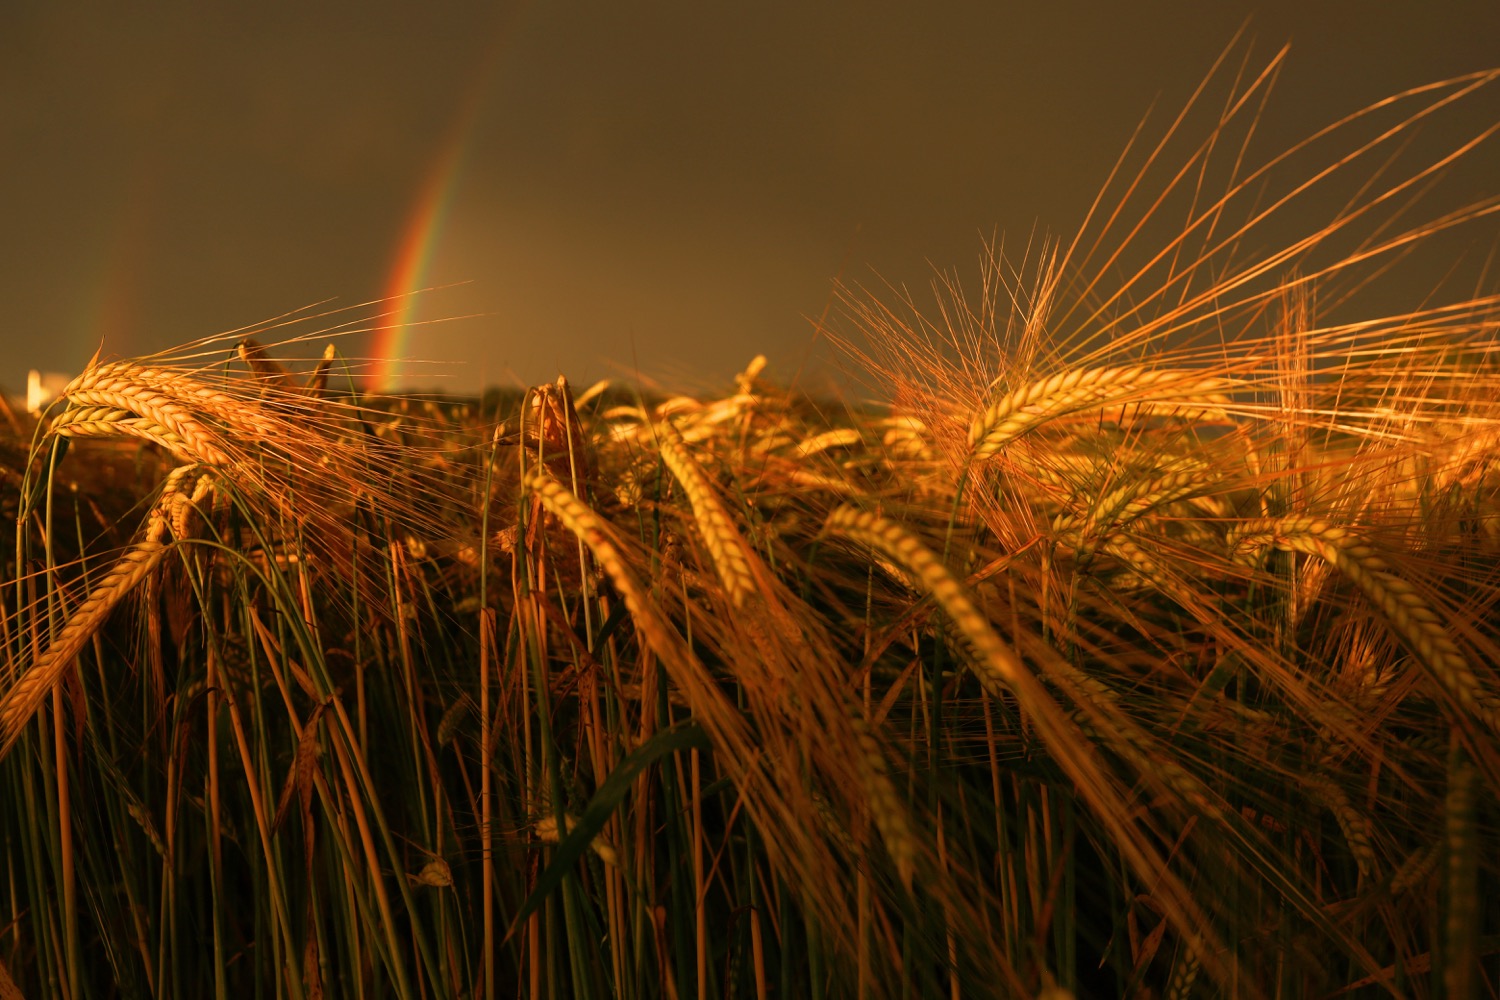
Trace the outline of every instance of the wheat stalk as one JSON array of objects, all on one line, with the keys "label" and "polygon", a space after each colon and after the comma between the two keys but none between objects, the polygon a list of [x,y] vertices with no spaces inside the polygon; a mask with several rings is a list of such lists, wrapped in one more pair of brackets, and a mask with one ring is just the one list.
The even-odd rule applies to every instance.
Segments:
[{"label": "wheat stalk", "polygon": [[[1122,368],[1080,369],[1061,373],[1018,389],[985,408],[972,422],[968,436],[972,460],[982,460],[995,454],[1008,443],[1049,420],[1065,414],[1098,409],[1118,403],[1127,404],[1120,413],[1121,420],[1143,413],[1163,412],[1189,419],[1227,419],[1224,408],[1232,403],[1225,391],[1239,386],[1237,382],[1192,371],[1135,366]],[[1157,393],[1149,400],[1132,398],[1146,392]]]}]

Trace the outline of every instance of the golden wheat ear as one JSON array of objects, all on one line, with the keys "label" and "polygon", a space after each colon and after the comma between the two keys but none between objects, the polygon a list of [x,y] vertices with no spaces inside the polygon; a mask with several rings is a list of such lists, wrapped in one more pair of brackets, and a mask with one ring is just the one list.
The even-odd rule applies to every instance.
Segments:
[{"label": "golden wheat ear", "polygon": [[309,377],[304,388],[307,394],[313,396],[319,396],[325,393],[329,373],[336,356],[336,347],[331,343],[326,345],[321,359],[316,367]]},{"label": "golden wheat ear", "polygon": [[236,345],[237,356],[250,367],[260,380],[273,386],[285,385],[289,379],[283,366],[271,358],[264,347],[252,338],[245,338]]},{"label": "golden wheat ear", "polygon": [[126,553],[93,590],[44,650],[0,699],[0,760],[10,751],[53,687],[73,664],[78,654],[104,623],[113,608],[151,572],[165,551],[160,539],[146,538]]},{"label": "golden wheat ear", "polygon": [[661,421],[657,426],[659,454],[672,474],[682,486],[693,511],[700,536],[706,547],[732,604],[738,609],[757,591],[750,560],[754,557],[748,552],[732,515],[717,495],[707,475],[690,453],[682,436],[669,421]]},{"label": "golden wheat ear", "polygon": [[1122,423],[1140,416],[1173,415],[1192,421],[1228,420],[1224,408],[1232,404],[1227,392],[1243,386],[1235,380],[1185,369],[1136,367],[1073,369],[1027,385],[998,398],[972,419],[968,439],[975,462],[996,455],[1006,444],[1057,417],[1118,407],[1118,420]]},{"label": "golden wheat ear", "polygon": [[736,385],[739,393],[745,395],[752,394],[755,390],[757,377],[763,372],[768,363],[766,356],[762,354],[754,356],[743,371],[735,376]]}]

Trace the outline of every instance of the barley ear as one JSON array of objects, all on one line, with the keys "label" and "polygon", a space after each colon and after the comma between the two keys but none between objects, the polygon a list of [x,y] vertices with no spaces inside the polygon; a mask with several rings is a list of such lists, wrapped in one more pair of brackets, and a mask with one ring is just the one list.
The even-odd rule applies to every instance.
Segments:
[{"label": "barley ear", "polygon": [[861,781],[870,815],[903,885],[909,893],[913,882],[916,848],[906,809],[891,778],[879,743],[864,720],[856,717],[850,721],[860,748],[861,764]]},{"label": "barley ear", "polygon": [[147,537],[122,557],[69,619],[43,652],[0,699],[0,759],[6,756],[40,706],[88,640],[97,632],[112,610],[154,568],[165,550],[160,541]]},{"label": "barley ear", "polygon": [[968,437],[972,460],[982,460],[995,454],[1008,443],[1055,417],[1122,404],[1121,419],[1147,413],[1173,414],[1188,419],[1226,419],[1224,408],[1231,403],[1225,392],[1239,385],[1232,380],[1179,369],[1153,369],[1142,366],[1119,368],[1077,369],[1034,382],[1004,396],[981,411],[972,421]]},{"label": "barley ear", "polygon": [[755,593],[755,583],[745,543],[728,511],[718,497],[707,476],[688,450],[682,436],[669,422],[664,421],[657,425],[658,447],[663,460],[686,494],[693,511],[699,534],[707,547],[713,563],[734,606],[742,607],[748,597]]},{"label": "barley ear", "polygon": [[195,461],[195,455],[188,443],[175,431],[148,418],[141,417],[130,411],[111,406],[85,406],[74,406],[63,412],[50,426],[51,433],[66,437],[135,437],[158,444],[180,460]]},{"label": "barley ear", "polygon": [[534,468],[528,472],[524,484],[562,524],[585,544],[621,596],[636,625],[659,656],[669,661],[680,659],[683,653],[682,641],[647,598],[645,589],[630,570],[602,519],[595,511],[548,473]]}]

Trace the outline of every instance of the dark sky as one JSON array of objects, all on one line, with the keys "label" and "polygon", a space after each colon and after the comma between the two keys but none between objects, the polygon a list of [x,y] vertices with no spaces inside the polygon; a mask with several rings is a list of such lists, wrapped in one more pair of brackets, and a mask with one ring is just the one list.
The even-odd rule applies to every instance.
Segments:
[{"label": "dark sky", "polygon": [[[332,297],[348,306],[386,294],[425,184],[451,149],[458,153],[421,284],[468,283],[420,297],[415,319],[488,314],[416,329],[405,349],[439,364],[421,369],[417,382],[454,391],[568,375],[578,384],[622,370],[718,385],[759,351],[784,375],[801,365],[835,278],[924,286],[936,265],[974,275],[984,236],[1076,229],[1120,149],[1155,100],[1158,123],[1183,103],[1245,19],[1257,62],[1292,44],[1260,131],[1268,151],[1406,86],[1500,65],[1500,4],[1342,0],[1234,4],[1195,2],[709,3],[320,3],[95,5],[9,0],[0,13],[0,384],[16,389],[29,367],[76,372],[102,340],[111,355],[146,353]],[[1494,142],[1467,176],[1471,197],[1497,194]],[[1471,132],[1500,118],[1494,86],[1471,100],[1462,122]]]}]

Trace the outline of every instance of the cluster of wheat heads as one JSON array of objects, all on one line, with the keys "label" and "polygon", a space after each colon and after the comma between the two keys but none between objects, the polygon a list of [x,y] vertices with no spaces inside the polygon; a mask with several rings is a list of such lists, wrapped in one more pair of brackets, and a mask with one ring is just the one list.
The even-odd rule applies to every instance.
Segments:
[{"label": "cluster of wheat heads", "polygon": [[[1427,235],[1494,217],[1485,206],[1398,232],[1374,211],[1428,177],[1380,159],[1407,127],[1490,76],[1410,94],[1381,140],[1335,163],[1382,162],[1340,213],[1272,253],[1247,256],[1273,185],[1232,131],[1266,82],[1252,73],[1145,213],[1188,220],[1138,259],[1145,236],[1102,209],[1073,244],[1042,255],[1034,276],[992,254],[980,295],[948,295],[934,319],[851,292],[845,339],[881,402],[815,400],[777,385],[757,357],[725,397],[648,399],[605,385],[577,393],[561,378],[490,410],[416,399],[360,401],[328,390],[319,359],[300,381],[252,344],[192,365],[165,357],[90,367],[43,425],[21,493],[14,584],[7,588],[0,721],[12,746],[0,766],[0,964],[28,995],[740,996],[1327,995],[1366,988],[1396,995],[1478,996],[1497,976],[1497,754],[1500,369],[1489,359],[1500,299],[1474,295],[1406,314],[1325,319],[1318,307]],[[139,532],[94,546],[66,483],[93,447],[171,469],[137,488]],[[1121,202],[1148,190],[1157,149]],[[1200,200],[1226,159],[1223,199]]]},{"label": "cluster of wheat heads", "polygon": [[[1465,995],[1496,975],[1494,954],[1497,816],[1467,791],[1496,777],[1496,481],[1494,475],[1497,297],[1484,294],[1397,315],[1349,313],[1373,266],[1454,225],[1493,219],[1494,200],[1399,231],[1370,225],[1372,208],[1411,189],[1426,167],[1373,179],[1357,199],[1269,257],[1241,252],[1272,213],[1256,208],[1235,224],[1234,206],[1260,197],[1273,173],[1229,156],[1224,196],[1201,197],[1240,104],[1232,101],[1210,140],[1189,154],[1193,166],[1151,190],[1147,170],[1121,181],[1125,197],[1187,210],[1180,236],[1142,248],[1140,228],[1101,208],[1077,239],[1012,262],[993,249],[977,296],[946,276],[935,285],[936,312],[850,289],[843,346],[897,409],[886,443],[912,473],[905,487],[872,496],[887,516],[859,523],[885,574],[941,608],[942,629],[984,693],[1019,661],[1038,674],[1140,804],[1126,826],[1068,769],[1093,826],[1088,851],[1107,840],[1120,867],[1135,866],[1112,898],[1061,910],[1111,914],[1097,926],[1129,968],[1115,987],[1135,989],[1158,973],[1169,992],[1202,975],[1233,991],[1310,995],[1359,985],[1396,992]],[[1426,115],[1469,87],[1493,87],[1495,74],[1407,95]],[[1174,875],[1212,915],[1200,924],[1173,910]],[[1373,153],[1405,128],[1404,119],[1339,165]],[[1151,884],[1150,901],[1121,902],[1130,884]],[[989,753],[994,737],[987,723],[971,754]],[[1151,847],[1171,852],[1166,868],[1154,871]],[[1119,270],[1114,287],[1094,265]],[[998,800],[1011,776],[990,782]]]},{"label": "cluster of wheat heads", "polygon": [[[318,719],[342,684],[329,660],[364,621],[398,614],[371,526],[387,537],[434,519],[428,505],[402,499],[385,467],[389,446],[371,420],[384,416],[324,396],[332,354],[327,352],[304,380],[271,370],[252,340],[205,365],[201,342],[170,358],[89,365],[39,423],[20,493],[13,567],[5,596],[5,665],[0,677],[0,756],[6,760],[10,871],[47,912],[24,949],[67,996],[104,981],[149,993],[200,992],[187,983],[215,981],[234,958],[217,936],[211,960],[183,959],[198,952],[190,900],[211,888],[227,914],[232,899],[263,886],[269,892],[250,913],[283,932],[291,903],[277,882],[246,884],[224,867],[222,843],[260,844],[267,873],[279,870],[274,835],[285,815],[268,786],[272,731],[294,732],[310,750]],[[69,518],[62,497],[83,495],[95,513],[107,495],[134,490],[145,509],[89,539],[78,503]],[[162,883],[135,882],[143,858],[120,842],[122,821],[165,860]],[[213,820],[206,837],[180,838],[182,818],[157,814],[163,792],[169,815],[192,801]],[[272,675],[288,698],[295,687],[318,705],[312,714],[288,701],[275,719],[263,685]],[[184,753],[209,766],[210,785],[185,788],[171,769]],[[121,456],[146,470],[164,463],[170,471],[155,485],[115,477]],[[419,455],[400,485],[435,482],[428,449],[406,449]],[[219,753],[233,754],[242,781],[230,791],[219,784]],[[178,896],[167,888],[192,869],[205,877],[201,888]],[[179,850],[198,855],[207,846],[213,864],[176,867]],[[135,926],[99,926],[112,913],[130,914]],[[42,830],[23,821],[46,815],[52,835],[37,841]],[[363,796],[350,770],[339,792]],[[278,957],[290,937],[263,940]],[[147,462],[142,440],[160,457]],[[178,904],[187,924],[178,937]],[[129,600],[136,613],[116,613]],[[125,886],[120,896],[99,886]]]}]

